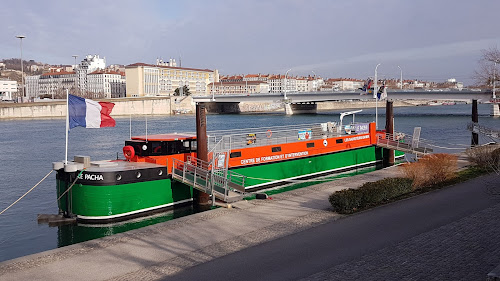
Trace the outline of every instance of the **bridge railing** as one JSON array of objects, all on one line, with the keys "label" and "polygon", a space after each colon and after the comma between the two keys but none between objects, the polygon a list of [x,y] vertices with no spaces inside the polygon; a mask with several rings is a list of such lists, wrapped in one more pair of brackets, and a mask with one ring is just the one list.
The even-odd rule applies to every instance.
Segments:
[{"label": "bridge railing", "polygon": [[[209,146],[209,150],[228,150],[253,146],[263,146],[302,141],[308,141],[341,136],[346,135],[358,135],[354,130],[354,124],[341,125],[335,122],[329,122],[325,123],[320,123],[296,125],[253,128],[235,130],[219,131],[209,132],[208,138]],[[364,130],[363,134],[367,133]]]}]

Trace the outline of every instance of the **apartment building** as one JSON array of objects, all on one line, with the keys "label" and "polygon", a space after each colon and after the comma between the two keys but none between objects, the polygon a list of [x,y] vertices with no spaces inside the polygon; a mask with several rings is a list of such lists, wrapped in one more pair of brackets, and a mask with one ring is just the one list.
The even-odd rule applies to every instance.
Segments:
[{"label": "apartment building", "polygon": [[259,81],[247,81],[225,82],[221,79],[219,82],[213,83],[208,84],[208,90],[210,94],[222,95],[239,94],[262,94],[269,93],[269,85],[267,82]]},{"label": "apartment building", "polygon": [[362,87],[364,82],[362,80],[349,78],[331,78],[326,81],[326,85],[330,86],[336,91],[348,91],[355,90]]},{"label": "apartment building", "polygon": [[308,83],[307,78],[301,77],[297,77],[296,79],[295,77],[297,91],[300,92],[307,92],[309,91],[308,87]]},{"label": "apartment building", "polygon": [[87,77],[87,91],[93,93],[97,94],[97,96],[105,98],[111,98],[126,97],[126,87],[125,74],[117,71],[107,70],[99,70],[88,74]]},{"label": "apartment building", "polygon": [[297,86],[297,80],[293,77],[289,76],[285,78],[285,75],[271,75],[268,79],[269,89],[270,87],[270,93],[280,93],[289,92],[296,92],[298,91]]},{"label": "apartment building", "polygon": [[[77,73],[74,72],[58,71],[56,72],[51,72],[45,73],[40,75],[38,81],[38,96],[50,96],[53,98],[63,98],[66,94],[66,89],[73,90],[77,87],[78,83],[78,78]],[[35,85],[31,87],[36,87]]]},{"label": "apartment building", "polygon": [[268,74],[262,74],[258,73],[260,74],[248,74],[243,77],[243,81],[260,81],[267,82],[270,75]]},{"label": "apartment building", "polygon": [[34,75],[32,76],[27,76],[25,77],[25,81],[26,97],[30,98],[34,98],[38,97],[39,93],[39,83],[40,75]]},{"label": "apartment building", "polygon": [[0,79],[0,100],[13,100],[13,94],[18,92],[18,85],[17,81],[10,80],[6,79]]},{"label": "apartment building", "polygon": [[307,84],[308,92],[313,92],[320,91],[321,86],[324,85],[324,80],[321,78],[313,77],[309,76],[307,79]]},{"label": "apartment building", "polygon": [[125,67],[126,81],[126,97],[158,96],[171,96],[178,87],[188,86],[191,94],[198,95],[208,95],[209,91],[207,85],[210,83],[219,81],[218,70],[216,70],[176,67],[167,65],[156,65],[141,63],[135,63]]},{"label": "apartment building", "polygon": [[81,62],[78,66],[76,70],[78,78],[78,87],[82,93],[87,91],[87,76],[88,74],[98,70],[102,70],[106,68],[106,63],[105,58],[102,58],[98,55],[87,55]]}]

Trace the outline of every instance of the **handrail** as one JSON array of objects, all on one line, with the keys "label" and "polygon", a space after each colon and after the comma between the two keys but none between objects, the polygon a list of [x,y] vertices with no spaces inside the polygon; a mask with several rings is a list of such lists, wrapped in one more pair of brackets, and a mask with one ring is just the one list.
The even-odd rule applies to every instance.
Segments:
[{"label": "handrail", "polygon": [[412,135],[399,132],[393,134],[389,133],[377,133],[377,145],[401,151],[406,152],[417,154],[427,154],[433,152],[433,150],[427,146],[431,146],[427,140],[420,138],[414,140]]},{"label": "handrail", "polygon": [[354,131],[355,125],[361,123],[356,123],[340,126],[335,122],[328,122],[326,123],[321,123],[301,125],[283,126],[278,126],[266,128],[258,128],[239,130],[234,130],[229,134],[224,135],[212,134],[208,136],[208,144],[211,151],[216,151],[229,150],[252,146],[263,146],[302,141],[308,141],[326,138],[339,137],[349,135],[366,134],[366,131],[358,132]]}]

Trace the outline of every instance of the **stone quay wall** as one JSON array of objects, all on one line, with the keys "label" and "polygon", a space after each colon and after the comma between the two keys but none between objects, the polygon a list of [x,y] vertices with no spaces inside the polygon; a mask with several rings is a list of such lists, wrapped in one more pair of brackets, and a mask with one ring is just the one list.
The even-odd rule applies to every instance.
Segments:
[{"label": "stone quay wall", "polygon": [[[115,106],[112,112],[111,116],[151,115],[192,114],[195,112],[195,104],[191,97],[147,97],[145,98],[136,98],[104,99],[99,101],[114,102]],[[26,103],[0,103],[0,120],[5,119],[36,118],[61,118],[66,116],[66,103],[63,99],[63,101]],[[221,104],[213,104],[207,103],[207,108],[210,113],[233,113],[284,112],[284,104],[279,102],[271,101],[269,102],[248,102]],[[374,108],[376,105],[375,101],[332,101],[328,102],[317,102],[317,111],[351,109]],[[425,104],[428,101],[419,101],[409,100],[407,101],[394,101],[394,106],[398,107],[403,106],[413,106]],[[378,107],[385,107],[385,101],[379,101]]]},{"label": "stone quay wall", "polygon": [[[191,97],[149,97],[147,98],[132,98],[110,99],[103,99],[98,101],[112,102],[115,104],[111,116],[147,115],[168,115],[178,113],[194,113],[195,106]],[[0,104],[0,119],[40,118],[57,118],[66,116],[66,101],[55,101],[53,102],[17,103],[6,103]]]}]

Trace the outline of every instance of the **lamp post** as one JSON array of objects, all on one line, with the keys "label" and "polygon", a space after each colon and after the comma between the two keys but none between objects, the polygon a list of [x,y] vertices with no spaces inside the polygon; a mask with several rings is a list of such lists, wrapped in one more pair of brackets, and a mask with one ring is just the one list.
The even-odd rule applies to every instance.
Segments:
[{"label": "lamp post", "polygon": [[286,71],[284,82],[285,85],[283,86],[285,87],[284,90],[284,100],[288,99],[287,98],[286,94],[287,92],[287,76],[288,72],[292,69],[290,69]]},{"label": "lamp post", "polygon": [[378,99],[377,94],[378,90],[377,83],[378,78],[377,77],[377,70],[380,65],[380,63],[376,66],[375,70],[374,85],[373,96],[376,100],[376,129],[378,129]]},{"label": "lamp post", "polygon": [[[314,77],[313,86],[316,84],[316,76],[317,76],[315,72],[314,71],[310,71],[314,74]],[[317,87],[313,87],[313,92],[314,91],[318,90],[317,89]]]},{"label": "lamp post", "polygon": [[78,76],[76,71],[77,63],[77,59],[78,55],[72,55],[72,56],[74,59],[75,63],[74,67],[75,77],[75,91],[78,87],[78,83],[77,82],[78,78],[77,80]]},{"label": "lamp post", "polygon": [[400,69],[400,76],[401,74],[400,79],[400,89],[403,89],[403,83],[402,76],[403,78],[402,70],[400,66],[397,67]]},{"label": "lamp post", "polygon": [[493,88],[492,92],[493,94],[492,98],[495,99],[496,99],[496,86],[495,88],[496,84],[496,68],[498,60],[496,60],[494,61],[493,78]]},{"label": "lamp post", "polygon": [[22,48],[22,39],[26,37],[27,36],[21,35],[17,35],[16,38],[20,39],[20,43],[21,57],[21,74],[22,78],[21,89],[21,93],[22,101],[24,98],[24,74],[23,65]]}]

